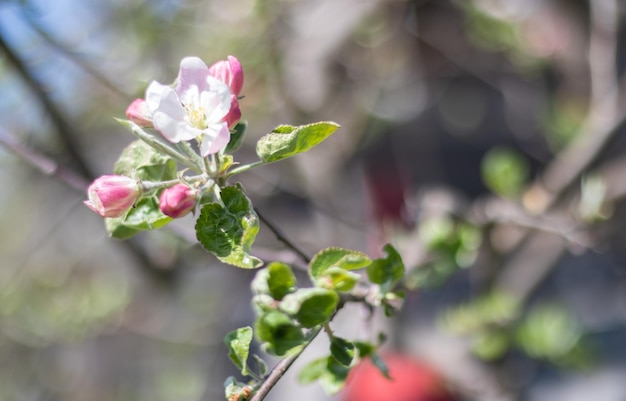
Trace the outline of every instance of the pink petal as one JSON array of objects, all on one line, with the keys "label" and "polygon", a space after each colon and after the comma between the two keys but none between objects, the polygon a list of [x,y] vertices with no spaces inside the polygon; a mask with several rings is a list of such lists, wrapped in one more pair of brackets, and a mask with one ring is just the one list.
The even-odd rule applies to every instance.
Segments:
[{"label": "pink petal", "polygon": [[217,124],[213,124],[203,131],[202,141],[200,145],[200,151],[202,156],[206,156],[210,154],[214,154],[225,148],[230,139],[230,132],[226,123],[221,123]]},{"label": "pink petal", "polygon": [[194,86],[198,88],[199,92],[209,90],[209,85],[206,78],[209,76],[209,70],[205,63],[200,58],[194,57],[186,57],[181,61],[179,73],[176,85],[176,92],[180,94],[186,92],[189,88]]}]

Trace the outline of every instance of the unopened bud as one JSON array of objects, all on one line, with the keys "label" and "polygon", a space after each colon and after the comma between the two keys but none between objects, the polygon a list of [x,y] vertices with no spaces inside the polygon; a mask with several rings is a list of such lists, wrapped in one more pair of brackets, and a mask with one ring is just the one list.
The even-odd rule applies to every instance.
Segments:
[{"label": "unopened bud", "polygon": [[195,207],[196,201],[196,191],[195,191],[186,185],[182,184],[177,184],[169,188],[166,188],[161,194],[159,202],[159,207],[162,213],[173,218],[179,218],[185,216]]},{"label": "unopened bud", "polygon": [[228,124],[229,130],[235,127],[237,123],[241,120],[241,115],[242,115],[237,97],[236,95],[232,95],[232,98],[230,110],[224,119],[224,121]]},{"label": "unopened bud", "polygon": [[84,204],[103,217],[121,217],[137,200],[140,194],[140,190],[137,181],[127,176],[115,175],[104,175],[95,180],[89,187],[87,191],[88,199]]},{"label": "unopened bud", "polygon": [[229,55],[227,60],[222,60],[215,63],[209,67],[209,74],[225,83],[229,86],[231,93],[238,97],[243,87],[244,79],[243,70],[241,64],[237,58]]},{"label": "unopened bud", "polygon": [[153,126],[151,114],[147,105],[146,101],[143,99],[135,99],[129,106],[126,111],[126,116],[132,121],[138,125],[144,127],[151,127]]}]

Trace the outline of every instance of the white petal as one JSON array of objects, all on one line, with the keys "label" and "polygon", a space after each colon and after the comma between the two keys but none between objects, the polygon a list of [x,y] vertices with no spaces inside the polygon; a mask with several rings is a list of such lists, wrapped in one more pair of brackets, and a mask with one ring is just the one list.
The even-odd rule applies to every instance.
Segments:
[{"label": "white petal", "polygon": [[216,153],[226,147],[230,139],[230,132],[226,123],[220,123],[218,124],[213,124],[203,131],[203,135],[200,147],[201,156],[205,156]]},{"label": "white petal", "polygon": [[205,63],[200,59],[196,57],[186,57],[181,61],[179,73],[176,85],[176,91],[179,95],[187,91],[190,87],[195,86],[197,87],[199,92],[201,92],[209,89],[208,84],[206,79],[209,75],[209,70]]},{"label": "white petal", "polygon": [[157,106],[153,113],[153,126],[162,133],[165,138],[174,143],[195,138],[199,131],[194,132],[190,132],[186,119],[187,114],[174,90],[168,87],[160,88],[160,98]]},{"label": "white petal", "polygon": [[202,92],[200,98],[201,106],[205,111],[207,120],[210,124],[221,122],[230,110],[231,104],[231,94],[227,85],[220,81],[212,77],[208,77],[207,81],[210,86],[211,90],[209,91]]},{"label": "white petal", "polygon": [[146,90],[146,104],[150,112],[153,113],[158,107],[165,92],[169,90],[171,91],[171,88],[165,85],[163,85],[153,80]]}]

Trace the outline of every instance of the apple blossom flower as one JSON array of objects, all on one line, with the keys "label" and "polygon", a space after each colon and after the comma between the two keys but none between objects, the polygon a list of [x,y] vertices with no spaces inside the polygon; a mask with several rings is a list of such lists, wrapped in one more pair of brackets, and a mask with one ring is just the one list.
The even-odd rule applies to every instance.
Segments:
[{"label": "apple blossom flower", "polygon": [[105,175],[96,179],[89,187],[87,191],[88,199],[84,204],[103,217],[120,217],[138,200],[140,193],[140,189],[136,180],[126,176],[116,175]]},{"label": "apple blossom flower", "polygon": [[149,109],[144,99],[135,99],[129,106],[126,111],[126,116],[132,121],[138,125],[144,127],[151,127],[153,126],[151,114]]},{"label": "apple blossom flower", "polygon": [[185,184],[177,184],[169,188],[166,188],[161,194],[159,201],[159,207],[162,213],[173,218],[179,218],[185,216],[193,209],[196,203],[196,192]]},{"label": "apple blossom flower", "polygon": [[226,146],[230,139],[230,133],[228,124],[225,120],[231,108],[232,95],[227,85],[209,74],[209,69],[203,61],[195,57],[186,57],[181,62],[178,78],[174,88],[153,81],[146,90],[146,102],[149,110],[152,115],[153,125],[165,138],[174,143],[196,139],[200,141],[200,153],[205,156],[219,152]]}]

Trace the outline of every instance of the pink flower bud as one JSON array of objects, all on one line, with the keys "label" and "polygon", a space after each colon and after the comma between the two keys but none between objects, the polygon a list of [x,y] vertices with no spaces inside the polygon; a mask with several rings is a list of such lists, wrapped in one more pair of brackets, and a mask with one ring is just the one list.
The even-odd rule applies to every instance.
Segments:
[{"label": "pink flower bud", "polygon": [[228,125],[229,129],[231,129],[240,121],[241,117],[241,112],[238,100],[236,95],[232,95],[231,106],[230,110],[224,119],[224,120]]},{"label": "pink flower bud", "polygon": [[227,60],[222,60],[215,63],[209,67],[209,74],[227,84],[234,95],[239,96],[243,86],[244,79],[243,70],[241,64],[237,58],[229,55]]},{"label": "pink flower bud", "polygon": [[132,121],[140,126],[145,127],[151,127],[153,126],[151,114],[146,103],[145,99],[135,99],[129,106],[126,111],[126,116]]},{"label": "pink flower bud", "polygon": [[196,193],[194,190],[183,184],[177,184],[164,190],[160,196],[159,207],[162,213],[173,218],[179,218],[185,216],[194,208],[196,201]]},{"label": "pink flower bud", "polygon": [[88,200],[84,201],[85,205],[103,217],[121,217],[137,200],[140,194],[140,190],[137,181],[129,177],[118,175],[104,175],[95,180],[89,187],[87,191],[88,196]]}]

